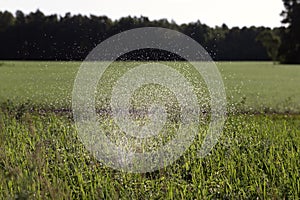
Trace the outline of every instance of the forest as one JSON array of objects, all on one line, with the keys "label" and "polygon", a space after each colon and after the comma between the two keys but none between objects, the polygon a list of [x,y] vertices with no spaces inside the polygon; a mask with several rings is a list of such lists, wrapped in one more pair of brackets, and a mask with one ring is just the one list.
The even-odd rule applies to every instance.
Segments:
[{"label": "forest", "polygon": [[[269,55],[268,49],[260,39],[262,35],[273,38],[280,38],[286,29],[283,27],[271,29],[266,27],[245,27],[241,28],[237,27],[228,28],[226,24],[212,28],[198,21],[179,25],[174,22],[163,19],[150,21],[149,18],[143,16],[137,17],[124,17],[114,21],[106,16],[101,16],[89,15],[91,16],[65,14],[65,16],[51,15],[45,15],[39,10],[26,14],[21,11],[17,11],[15,15],[7,11],[0,12],[0,59],[5,60],[83,60],[94,47],[101,42],[111,36],[126,30],[141,27],[163,27],[179,31],[189,36],[201,44],[210,54],[214,60],[230,60],[234,61],[243,60],[271,60],[273,56]],[[154,55],[163,61],[167,57]],[[127,59],[131,59],[127,55]]]},{"label": "forest", "polygon": [[[269,28],[271,27],[233,27],[229,28],[225,23],[220,26],[211,27],[203,23],[199,20],[185,24],[177,24],[174,20],[170,21],[166,19],[152,20],[145,16],[135,17],[129,16],[121,18],[117,20],[113,20],[106,16],[100,16],[92,15],[88,16],[79,14],[75,15],[68,13],[62,16],[56,14],[46,15],[40,10],[26,14],[19,10],[14,14],[8,11],[0,11],[0,60],[83,60],[92,49],[100,43],[111,36],[133,28],[146,27],[161,27],[176,30],[189,36],[202,45],[209,53],[214,60],[223,61],[261,61],[270,60],[287,64],[300,63],[300,5],[299,0],[283,0],[284,9],[281,14],[283,18],[281,27]],[[148,59],[169,60],[179,59],[177,55],[165,56],[166,52],[162,52],[159,50],[146,51],[150,55],[138,57],[141,60]],[[121,60],[129,60],[136,59],[136,51],[131,55],[124,56]],[[138,52],[139,55],[145,55],[144,52]]]}]

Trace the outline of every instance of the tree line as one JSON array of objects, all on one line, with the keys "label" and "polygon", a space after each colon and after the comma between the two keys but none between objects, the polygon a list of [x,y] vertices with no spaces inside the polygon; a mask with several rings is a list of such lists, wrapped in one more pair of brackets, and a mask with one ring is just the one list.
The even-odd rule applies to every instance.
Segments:
[{"label": "tree line", "polygon": [[[83,60],[92,49],[98,44],[111,36],[126,30],[141,27],[163,27],[179,31],[189,36],[201,44],[210,54],[214,60],[230,60],[234,61],[239,60],[276,60],[281,59],[282,62],[293,63],[289,61],[299,57],[297,53],[290,53],[286,56],[284,53],[299,49],[299,42],[297,47],[292,45],[288,46],[285,42],[292,39],[287,35],[295,29],[299,29],[300,26],[294,26],[274,28],[262,27],[245,27],[241,28],[237,27],[229,28],[224,23],[222,26],[210,27],[198,21],[179,25],[172,21],[168,21],[167,19],[153,20],[143,16],[139,17],[124,17],[114,21],[106,16],[96,16],[72,15],[67,12],[64,16],[52,15],[46,15],[39,10],[28,14],[18,11],[14,14],[7,11],[0,12],[0,59],[5,60]],[[300,17],[286,12],[285,14],[286,23],[290,24]],[[165,56],[158,56],[160,60],[166,58]],[[157,55],[160,53],[155,51],[151,55]],[[122,59],[130,59],[130,55]],[[170,56],[169,57],[174,58],[177,56]],[[286,1],[295,1],[293,0],[283,0]],[[295,37],[299,41],[299,37]]]}]

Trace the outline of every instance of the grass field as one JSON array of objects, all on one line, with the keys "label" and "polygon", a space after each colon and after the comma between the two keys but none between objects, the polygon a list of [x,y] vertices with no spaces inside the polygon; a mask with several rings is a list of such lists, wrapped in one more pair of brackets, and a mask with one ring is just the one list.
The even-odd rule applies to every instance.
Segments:
[{"label": "grass field", "polygon": [[[242,104],[242,108],[248,111],[265,109],[280,112],[300,112],[300,91],[298,87],[300,86],[300,66],[294,65],[274,65],[270,62],[221,62],[217,64],[221,73],[226,89],[227,96],[229,104]],[[49,105],[57,108],[66,107],[70,108],[73,83],[81,62],[14,62],[4,62],[0,63],[0,103],[9,99],[16,103],[23,103],[29,101],[33,103],[45,106]],[[114,65],[113,69],[131,65],[123,62]]]},{"label": "grass field", "polygon": [[[223,134],[218,143],[209,155],[204,158],[197,157],[196,150],[202,145],[196,140],[180,159],[171,165],[154,172],[141,174],[120,172],[107,167],[90,155],[79,140],[71,114],[67,112],[55,112],[51,109],[70,108],[73,82],[80,64],[79,62],[25,62],[3,61],[0,66],[0,199],[147,199],[300,199],[300,193],[300,92],[298,88],[300,84],[300,66],[273,65],[267,62],[221,62],[217,64],[224,80],[229,104],[229,114],[225,125]],[[107,78],[107,85],[99,89],[105,93],[118,76],[114,77],[108,71]],[[117,63],[110,71],[126,69],[130,63]]]}]

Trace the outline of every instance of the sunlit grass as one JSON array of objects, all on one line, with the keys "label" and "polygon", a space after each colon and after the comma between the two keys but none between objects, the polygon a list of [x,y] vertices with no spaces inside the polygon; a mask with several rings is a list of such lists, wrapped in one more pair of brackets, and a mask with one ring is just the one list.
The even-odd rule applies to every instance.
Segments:
[{"label": "sunlit grass", "polygon": [[62,116],[52,113],[44,114],[26,111],[18,117],[16,109],[1,109],[0,114],[0,141],[1,145],[0,158],[0,199],[18,198],[41,199],[50,198],[59,199],[80,198],[99,199],[110,198],[115,199],[119,198],[126,199],[175,199],[218,198],[258,199],[270,198],[281,199],[285,198],[298,199],[300,191],[299,175],[300,116],[271,115],[267,116],[245,115],[234,115],[229,117],[225,126],[223,135],[209,156],[202,158],[198,158],[197,151],[201,144],[195,142],[179,160],[170,166],[155,172],[142,174],[135,174],[116,171],[107,167],[93,158],[78,139],[72,120],[66,116]]}]

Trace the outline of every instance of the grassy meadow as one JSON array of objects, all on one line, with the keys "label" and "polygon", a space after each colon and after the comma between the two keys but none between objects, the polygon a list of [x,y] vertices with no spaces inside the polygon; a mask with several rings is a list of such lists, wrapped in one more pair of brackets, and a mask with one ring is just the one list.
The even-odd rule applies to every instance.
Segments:
[{"label": "grassy meadow", "polygon": [[[201,142],[195,141],[187,151],[174,163],[158,171],[147,173],[127,173],[114,170],[93,158],[80,141],[70,112],[73,83],[81,62],[39,62],[1,61],[0,67],[0,199],[300,199],[300,95],[300,65],[274,65],[270,62],[222,62],[216,63],[222,75],[227,95],[228,107],[228,115],[222,135],[217,144],[208,156],[199,159],[196,149],[200,149]],[[131,67],[132,63],[116,62],[103,78],[106,85],[99,85],[99,106],[103,106],[116,79]],[[168,63],[179,68],[181,64]],[[109,127],[113,132],[115,127]]]},{"label": "grassy meadow", "polygon": [[[300,66],[296,65],[274,65],[270,62],[218,62],[217,65],[222,76],[227,94],[227,100],[229,105],[236,104],[243,105],[239,108],[247,111],[256,110],[254,111],[269,110],[275,112],[300,112],[300,91],[298,87],[300,84]],[[25,62],[7,61],[5,62],[0,62],[0,102],[11,100],[16,104],[20,104],[28,102],[39,105],[60,108],[65,107],[70,109],[73,84],[81,62]],[[114,66],[112,74],[115,74],[115,69],[123,68],[127,69],[133,63],[117,62]]]}]

